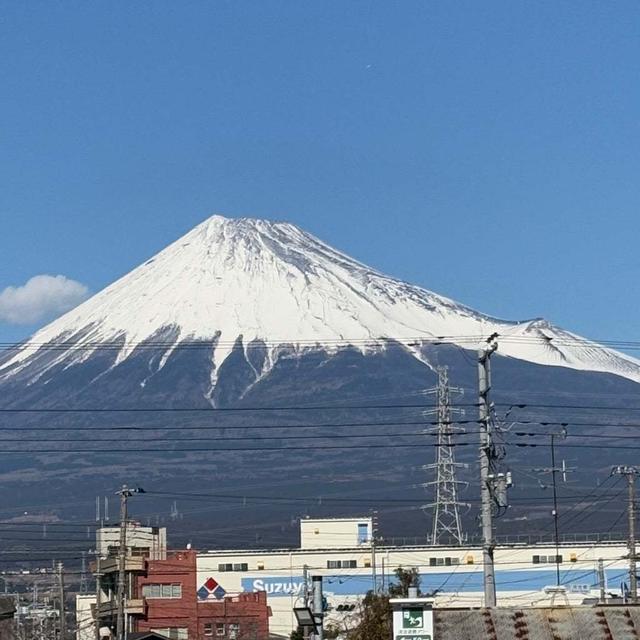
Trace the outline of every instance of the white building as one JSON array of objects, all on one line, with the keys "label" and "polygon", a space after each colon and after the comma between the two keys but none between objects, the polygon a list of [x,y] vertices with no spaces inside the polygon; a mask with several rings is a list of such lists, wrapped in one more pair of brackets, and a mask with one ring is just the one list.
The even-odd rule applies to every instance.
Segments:
[{"label": "white building", "polygon": [[[269,625],[273,634],[285,638],[296,627],[293,607],[303,604],[305,588],[305,568],[310,583],[311,575],[323,575],[328,606],[327,619],[330,624],[352,614],[351,609],[369,590],[386,588],[398,567],[417,568],[420,574],[422,592],[434,595],[436,607],[482,606],[483,600],[483,577],[482,552],[479,547],[407,546],[375,546],[371,544],[372,518],[365,518],[305,519],[300,522],[301,543],[299,548],[268,550],[214,550],[197,554],[197,588],[200,599],[217,597],[204,586],[211,578],[228,594],[246,591],[266,591],[273,614]],[[599,594],[598,560],[602,560],[609,591],[620,593],[621,583],[628,582],[627,549],[623,542],[597,543],[577,542],[560,548],[560,583],[564,588],[558,597],[557,590],[545,589],[556,585],[555,547],[551,544],[531,545],[517,544],[496,548],[495,557],[498,604],[508,606],[543,606],[560,597],[564,603],[576,604]]]},{"label": "white building", "polygon": [[[117,607],[118,554],[120,546],[120,525],[97,528],[96,535],[96,544],[97,556],[95,569],[100,572],[100,628],[105,631],[100,637],[109,637],[110,633],[109,628],[114,626]],[[127,551],[125,565],[127,577],[127,590],[130,591],[133,577],[144,569],[144,559],[158,560],[167,559],[166,527],[145,527],[136,522],[130,522],[127,527],[126,543]],[[95,640],[96,610],[97,598],[96,594],[76,595],[76,640]],[[128,598],[126,611],[139,612],[144,605],[141,599]]]}]

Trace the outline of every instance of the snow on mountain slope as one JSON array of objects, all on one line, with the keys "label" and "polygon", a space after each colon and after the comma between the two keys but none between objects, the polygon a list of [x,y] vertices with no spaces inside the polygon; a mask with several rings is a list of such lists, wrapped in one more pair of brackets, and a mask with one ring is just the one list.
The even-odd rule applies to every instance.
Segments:
[{"label": "snow on mountain slope", "polygon": [[468,349],[475,349],[482,338],[496,332],[500,335],[500,354],[540,364],[611,373],[640,382],[640,361],[597,345],[543,321],[511,322],[494,319],[432,292],[383,275],[337,251],[293,225],[252,219],[230,219],[214,215],[152,258],[82,304],[39,331],[0,366],[0,380],[27,369],[40,347],[65,341],[74,347],[60,350],[47,364],[48,369],[61,361],[67,366],[89,359],[94,351],[109,343],[118,343],[117,364],[127,359],[138,344],[164,334],[172,337],[161,342],[165,361],[179,343],[204,340],[212,342],[212,384],[218,369],[240,336],[244,345],[259,339],[269,346],[271,363],[285,344],[299,350],[323,348],[332,351],[350,343],[363,350],[384,348],[385,338],[401,342],[421,358],[419,343],[441,337]]}]

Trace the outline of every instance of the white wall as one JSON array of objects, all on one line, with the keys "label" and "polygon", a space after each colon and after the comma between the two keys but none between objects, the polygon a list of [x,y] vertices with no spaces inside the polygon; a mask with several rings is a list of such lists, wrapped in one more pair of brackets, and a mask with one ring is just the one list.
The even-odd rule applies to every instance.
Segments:
[{"label": "white wall", "polygon": [[76,623],[77,625],[76,640],[95,640],[95,627],[93,617],[91,611],[91,606],[96,604],[96,595],[76,595]]},{"label": "white wall", "polygon": [[301,549],[317,549],[355,547],[359,546],[358,525],[367,524],[367,544],[371,537],[372,521],[370,517],[349,519],[302,519],[300,523]]},{"label": "white wall", "polygon": [[[215,551],[199,554],[197,558],[197,589],[212,577],[230,594],[243,591],[266,590],[273,614],[269,624],[273,633],[286,637],[296,627],[292,607],[302,605],[304,589],[303,581],[304,567],[308,567],[309,580],[312,575],[324,575],[324,592],[333,608],[328,614],[328,622],[355,615],[336,611],[337,605],[355,603],[375,585],[371,550],[369,546],[338,549],[304,549],[265,551]],[[476,606],[483,605],[481,548],[405,547],[382,547],[375,550],[375,575],[381,588],[383,567],[387,587],[397,567],[416,567],[421,575],[423,592],[439,588],[434,600],[436,607]],[[533,564],[533,555],[555,556],[555,549],[551,545],[532,547],[501,547],[494,552],[498,581],[498,603],[503,605],[534,606],[549,605],[551,597],[542,589],[555,583],[555,563]],[[562,547],[561,579],[568,589],[567,599],[556,602],[580,603],[585,596],[597,594],[596,564],[599,557],[603,559],[610,581],[610,590],[619,590],[620,576],[624,579],[627,566],[624,557],[627,552],[625,545],[615,544],[602,546],[579,544]],[[356,560],[356,568],[329,569],[326,564],[331,560]],[[219,571],[219,564],[247,564],[247,571]],[[575,554],[575,562],[570,562],[571,554]]]}]

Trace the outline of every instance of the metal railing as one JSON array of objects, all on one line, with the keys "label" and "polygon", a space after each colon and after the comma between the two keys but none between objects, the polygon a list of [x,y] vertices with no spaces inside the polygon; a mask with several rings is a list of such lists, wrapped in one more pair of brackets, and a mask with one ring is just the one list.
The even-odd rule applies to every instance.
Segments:
[{"label": "metal railing", "polygon": [[[442,540],[439,545],[434,545],[429,536],[396,536],[386,537],[378,543],[384,546],[419,546],[464,547],[474,547],[481,546],[482,540],[479,535],[466,536],[461,546],[456,539]],[[560,544],[593,544],[604,543],[609,544],[628,541],[626,532],[597,532],[595,533],[568,533],[560,534],[559,539]],[[554,544],[555,540],[552,534],[542,534],[531,533],[527,534],[505,534],[495,536],[496,545],[514,545],[529,546],[541,544]]]}]

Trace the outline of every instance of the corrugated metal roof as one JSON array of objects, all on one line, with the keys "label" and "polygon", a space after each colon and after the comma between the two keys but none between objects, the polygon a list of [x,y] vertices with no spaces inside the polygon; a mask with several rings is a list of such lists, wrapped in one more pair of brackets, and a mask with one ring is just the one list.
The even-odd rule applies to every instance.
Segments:
[{"label": "corrugated metal roof", "polygon": [[519,609],[506,608],[468,610],[434,609],[434,640],[640,640],[640,606],[610,606],[608,607],[567,607]]}]

